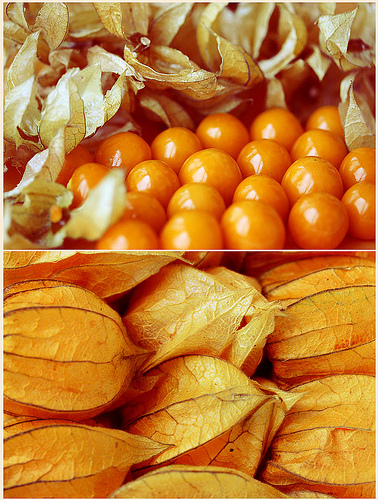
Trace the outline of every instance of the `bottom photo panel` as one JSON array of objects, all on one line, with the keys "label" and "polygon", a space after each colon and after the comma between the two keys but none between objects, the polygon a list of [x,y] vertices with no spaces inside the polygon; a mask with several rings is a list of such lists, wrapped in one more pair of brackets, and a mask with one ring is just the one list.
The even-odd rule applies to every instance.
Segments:
[{"label": "bottom photo panel", "polygon": [[376,498],[375,480],[376,460],[375,421],[376,396],[375,317],[375,252],[332,251],[208,252],[155,251],[144,252],[60,251],[3,251],[3,360],[4,434],[3,453],[5,498]]}]

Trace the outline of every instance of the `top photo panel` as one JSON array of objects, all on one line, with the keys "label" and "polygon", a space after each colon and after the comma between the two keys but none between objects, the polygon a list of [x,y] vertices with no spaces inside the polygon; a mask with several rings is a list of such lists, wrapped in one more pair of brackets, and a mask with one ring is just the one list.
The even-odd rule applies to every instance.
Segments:
[{"label": "top photo panel", "polygon": [[3,117],[4,151],[3,186],[3,245],[4,249],[184,250],[375,250],[375,63],[376,3],[174,2],[40,3],[4,3],[3,8]]}]

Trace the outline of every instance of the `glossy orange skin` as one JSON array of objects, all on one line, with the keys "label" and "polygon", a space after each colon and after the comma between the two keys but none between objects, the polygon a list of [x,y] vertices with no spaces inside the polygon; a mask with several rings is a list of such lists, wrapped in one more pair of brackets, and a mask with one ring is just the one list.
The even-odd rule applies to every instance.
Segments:
[{"label": "glossy orange skin", "polygon": [[344,142],[339,136],[327,130],[313,129],[305,132],[296,140],[290,152],[293,161],[306,156],[317,156],[328,160],[332,165],[338,169],[343,159],[347,155],[348,151]]},{"label": "glossy orange skin", "polygon": [[219,250],[223,248],[223,243],[222,234],[219,221],[210,213],[200,210],[186,210],[174,214],[167,222],[160,233],[160,237],[162,248],[168,250]]},{"label": "glossy orange skin", "polygon": [[350,187],[345,193],[342,198],[342,202],[345,206],[348,214],[349,222],[349,228],[348,233],[353,237],[365,240],[373,240],[375,237],[375,184],[368,182],[359,182]]},{"label": "glossy orange skin", "polygon": [[120,220],[134,219],[138,219],[142,220],[151,226],[157,234],[159,233],[166,221],[167,217],[164,209],[160,202],[153,196],[141,191],[128,191],[126,195],[126,203],[125,210]]},{"label": "glossy orange skin", "polygon": [[337,248],[344,238],[348,229],[348,216],[347,211],[343,203],[339,199],[328,193],[315,192],[300,197],[291,209],[288,220],[288,228],[291,235],[297,245],[303,249],[333,249]]},{"label": "glossy orange skin", "polygon": [[234,193],[233,202],[244,200],[259,200],[272,206],[279,214],[285,223],[288,215],[290,207],[287,195],[281,184],[271,177],[264,175],[252,175],[245,178],[237,187]]},{"label": "glossy orange skin", "polygon": [[307,120],[306,125],[306,130],[317,129],[327,130],[334,133],[340,137],[344,140],[344,131],[337,106],[322,106],[313,111]]},{"label": "glossy orange skin", "polygon": [[269,139],[262,139],[249,142],[243,147],[238,156],[237,160],[241,173],[244,178],[251,175],[267,175],[280,182],[285,172],[292,162],[289,152],[276,141]]},{"label": "glossy orange skin", "polygon": [[261,113],[255,118],[250,127],[250,135],[252,141],[260,139],[271,139],[276,141],[289,151],[297,139],[304,132],[302,125],[295,115],[286,109],[282,108],[271,108]]},{"label": "glossy orange skin", "polygon": [[73,201],[70,208],[75,208],[81,205],[86,199],[91,189],[95,187],[109,171],[109,168],[99,163],[91,162],[82,165],[76,168],[71,177],[67,185],[67,186],[73,193]]},{"label": "glossy orange skin", "polygon": [[149,145],[142,137],[135,133],[131,132],[121,132],[110,136],[101,143],[95,153],[95,161],[103,164],[109,167],[117,167],[124,168],[127,174],[134,166],[143,161],[151,159],[151,150]]},{"label": "glossy orange skin", "polygon": [[329,161],[319,157],[308,156],[299,159],[292,163],[286,172],[282,180],[281,184],[285,191],[289,199],[290,205],[294,204],[300,196],[314,192],[326,192],[340,199],[344,192],[343,184],[341,176],[339,172]]},{"label": "glossy orange skin", "polygon": [[57,182],[66,186],[73,173],[77,167],[86,163],[90,163],[94,162],[93,156],[83,145],[79,144],[70,152],[66,155],[61,172],[60,172],[56,181]]},{"label": "glossy orange skin", "polygon": [[166,209],[170,199],[175,191],[181,186],[177,175],[174,170],[165,163],[159,160],[146,160],[136,165],[129,173],[126,179],[126,186],[128,191],[139,191],[144,192],[153,196],[160,202],[164,209]]},{"label": "glossy orange skin", "polygon": [[203,118],[196,129],[196,133],[199,138],[203,148],[215,148],[223,150],[235,159],[236,159],[241,149],[249,142],[250,138],[248,130],[241,120],[232,114],[224,113],[214,113]]},{"label": "glossy orange skin", "polygon": [[281,217],[273,207],[259,200],[242,200],[234,203],[228,207],[222,217],[221,222],[226,249],[239,250],[283,249],[285,242],[285,227]]},{"label": "glossy orange skin", "polygon": [[201,210],[210,213],[219,220],[226,207],[223,199],[219,192],[212,186],[204,183],[188,183],[181,186],[173,195],[169,202],[167,209],[167,213],[168,217],[172,217],[174,214],[183,210]]},{"label": "glossy orange skin", "polygon": [[371,182],[375,183],[376,165],[375,157],[376,153],[375,148],[369,147],[360,147],[351,151],[346,155],[341,163],[339,170],[341,177],[342,177],[345,191],[358,182]]},{"label": "glossy orange skin", "polygon": [[184,163],[179,173],[179,179],[182,184],[195,182],[208,184],[216,188],[223,198],[226,206],[230,204],[232,200],[233,194],[237,186],[242,181],[242,175],[236,161],[227,153],[216,148],[208,148],[197,152],[190,156]]},{"label": "glossy orange skin", "polygon": [[165,162],[174,169],[177,174],[185,161],[190,155],[202,149],[202,145],[196,134],[190,130],[184,127],[170,127],[157,135],[152,142],[151,145],[152,158],[160,160]]},{"label": "glossy orange skin", "polygon": [[159,249],[159,240],[154,230],[144,221],[136,219],[130,219],[126,220],[120,220],[107,229],[107,230],[101,238],[96,244],[96,249],[101,250],[150,250]]}]

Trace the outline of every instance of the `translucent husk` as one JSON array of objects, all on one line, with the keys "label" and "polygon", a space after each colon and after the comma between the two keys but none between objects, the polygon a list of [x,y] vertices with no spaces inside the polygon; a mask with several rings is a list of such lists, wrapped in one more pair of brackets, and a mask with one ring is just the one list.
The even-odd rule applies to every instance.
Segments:
[{"label": "translucent husk", "polygon": [[[89,234],[78,221],[65,230],[52,226],[46,210],[40,227],[28,231],[30,220],[24,217],[20,222],[18,203],[27,197],[29,183],[44,181],[49,192],[53,191],[66,154],[80,143],[94,145],[94,139],[113,117],[128,115],[118,128],[138,129],[138,116],[134,116],[135,109],[144,109],[148,116],[169,126],[180,125],[193,129],[203,115],[215,112],[243,113],[253,102],[253,90],[262,84],[268,88],[266,106],[292,106],[304,121],[314,105],[308,98],[305,90],[315,84],[320,96],[318,104],[339,104],[348,148],[374,144],[374,12],[374,5],[366,3],[348,6],[335,4],[238,4],[233,10],[223,3],[198,4],[108,3],[80,4],[48,3],[8,3],[4,25],[7,61],[5,74],[4,138],[18,148],[25,147],[35,155],[30,161],[22,159],[21,166],[26,171],[20,183],[5,200],[6,221],[4,238],[7,248],[58,248],[66,238],[96,240],[119,216],[125,200],[114,191],[99,193],[94,205],[100,207],[93,221],[97,228]],[[110,199],[115,199],[111,218],[106,209]],[[35,203],[41,211],[41,193],[37,191]],[[86,52],[80,50],[81,44],[87,44]],[[89,207],[84,216],[92,218]],[[75,211],[69,211],[76,221]]]}]

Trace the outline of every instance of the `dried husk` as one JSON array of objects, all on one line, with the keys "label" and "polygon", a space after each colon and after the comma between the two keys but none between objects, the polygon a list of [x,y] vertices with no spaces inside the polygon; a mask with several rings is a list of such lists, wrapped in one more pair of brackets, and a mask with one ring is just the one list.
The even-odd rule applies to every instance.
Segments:
[{"label": "dried husk", "polygon": [[[26,148],[35,155],[27,165],[24,177],[13,193],[21,198],[28,197],[27,184],[39,179],[55,182],[63,166],[64,155],[81,142],[94,148],[102,136],[125,128],[140,130],[140,111],[144,111],[147,118],[169,126],[184,126],[194,130],[202,116],[216,112],[243,113],[249,123],[254,111],[255,89],[262,84],[267,90],[262,107],[279,105],[293,110],[304,122],[316,105],[339,104],[348,147],[373,145],[375,140],[374,91],[375,5],[362,3],[342,6],[337,4],[238,4],[231,7],[226,3],[163,4],[145,3],[46,3],[9,3],[5,11],[4,32],[6,51],[4,125],[4,138],[18,148]],[[84,214],[91,222],[85,226],[74,211],[69,211],[75,220],[67,230],[51,228],[47,222],[36,230],[30,230],[28,217],[19,218],[16,198],[7,198],[7,221],[5,239],[7,248],[59,248],[67,238],[97,240],[116,218],[101,216],[113,198],[107,191],[96,196],[94,206],[100,208],[93,219],[89,207]],[[122,124],[116,130],[106,127],[112,118],[120,116]],[[114,202],[113,215],[121,211],[124,199],[117,196]],[[315,89],[319,96],[316,100],[309,99],[309,89]],[[354,81],[346,94],[344,77]],[[38,191],[36,205],[44,195]],[[100,215],[101,228],[95,223]],[[85,227],[96,228],[89,232]]]},{"label": "dried husk", "polygon": [[267,338],[267,354],[273,365],[274,375],[279,386],[285,387],[329,375],[349,373],[375,374],[375,284],[368,285],[354,285],[322,291],[298,300],[285,308],[282,315],[276,317],[274,332]]},{"label": "dried husk", "polygon": [[[3,285],[7,286],[22,280],[51,278],[85,287],[104,299],[110,299],[120,295],[132,289],[139,283],[158,272],[161,268],[170,263],[179,260],[200,268],[218,265],[223,256],[222,252],[205,252],[157,251],[141,252],[137,251],[119,252],[115,251],[109,252],[103,251],[51,250],[49,251],[20,251],[16,252],[8,251],[3,251]],[[257,285],[257,281],[252,281]]]},{"label": "dried husk", "polygon": [[285,263],[296,262],[298,261],[300,266],[300,261],[305,260],[311,262],[311,258],[319,257],[321,258],[325,257],[325,261],[329,258],[333,258],[335,255],[339,257],[350,257],[354,258],[356,257],[375,261],[375,252],[371,251],[338,251],[330,251],[326,253],[318,251],[301,251],[297,252],[285,251],[286,250],[278,252],[273,251],[267,252],[246,252],[241,268],[241,271],[248,276],[253,276],[259,278],[265,273],[271,270],[274,274],[274,269],[280,265]]},{"label": "dried husk", "polygon": [[5,434],[4,449],[4,498],[99,498],[106,497],[122,484],[131,466],[164,450],[165,446],[142,436],[131,435],[123,431],[59,420],[36,420],[13,425]]},{"label": "dried husk", "polygon": [[160,468],[122,486],[111,494],[109,498],[289,498],[278,490],[251,477],[239,471],[225,468],[212,466],[204,467],[174,465]]},{"label": "dried husk", "polygon": [[160,442],[169,444],[170,448],[154,459],[146,461],[137,468],[136,475],[144,473],[152,467],[162,464],[212,465],[236,469],[254,476],[256,471],[287,411],[294,403],[297,396],[292,397],[283,391],[268,389],[250,379],[239,369],[220,359],[205,356],[191,355],[172,359],[160,365],[144,375],[144,383],[147,388],[151,377],[151,388],[125,405],[122,410],[124,421],[124,429],[132,433],[154,437]]},{"label": "dried husk", "polygon": [[79,420],[93,416],[120,404],[118,401],[146,356],[146,352],[131,343],[119,315],[95,294],[84,288],[55,280],[30,280],[11,285],[4,290],[4,319],[3,323],[4,337],[4,409],[12,413],[48,418],[68,418]]},{"label": "dried husk", "polygon": [[[366,273],[371,276],[371,271],[375,269],[375,261],[366,257],[362,257],[351,255],[339,255],[341,254],[332,255],[325,254],[311,257],[305,257],[299,260],[294,260],[287,262],[279,263],[270,269],[258,275],[259,282],[261,283],[263,293],[267,294],[272,290],[282,286],[287,283],[302,277],[311,276],[311,274],[320,270],[331,269],[339,269],[346,272],[355,268],[358,269],[363,268]],[[318,286],[323,286],[320,282]],[[307,295],[304,292],[302,296]],[[371,269],[366,269],[368,267]]]},{"label": "dried husk", "polygon": [[281,305],[285,307],[307,296],[313,295],[317,292],[350,286],[375,284],[375,266],[356,265],[352,267],[343,267],[345,268],[336,267],[338,265],[335,261],[335,267],[331,267],[324,269],[315,270],[309,274],[287,281],[283,284],[274,286],[264,290],[264,296],[269,300],[279,300]]},{"label": "dried husk", "polygon": [[375,498],[375,376],[351,375],[337,375],[306,383],[292,388],[289,392],[299,394],[303,396],[288,412],[272,443],[270,457],[261,475],[261,479],[289,495],[295,490],[307,490],[324,493],[339,498]]},{"label": "dried husk", "polygon": [[133,290],[129,306],[123,317],[124,323],[134,343],[155,353],[143,367],[144,371],[172,357],[187,354],[202,354],[220,357],[229,361],[250,375],[254,372],[260,362],[267,335],[273,330],[277,304],[266,300],[256,287],[256,280],[246,277],[227,269],[208,268],[204,271],[178,263],[171,263]]}]

